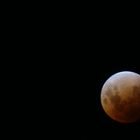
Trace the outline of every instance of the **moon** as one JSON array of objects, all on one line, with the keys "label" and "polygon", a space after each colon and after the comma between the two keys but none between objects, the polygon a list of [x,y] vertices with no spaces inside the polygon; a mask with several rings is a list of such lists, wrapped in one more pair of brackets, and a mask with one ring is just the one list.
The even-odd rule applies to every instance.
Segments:
[{"label": "moon", "polygon": [[108,116],[114,120],[121,123],[131,123],[136,122],[140,120],[140,75],[134,72],[128,71],[123,71],[115,74],[108,78],[104,84],[101,90],[101,104],[103,108],[103,109]]}]

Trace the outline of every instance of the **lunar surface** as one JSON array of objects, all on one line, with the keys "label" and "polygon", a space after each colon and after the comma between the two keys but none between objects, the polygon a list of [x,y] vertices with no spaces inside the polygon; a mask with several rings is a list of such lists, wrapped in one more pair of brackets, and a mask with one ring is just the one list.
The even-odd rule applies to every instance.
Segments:
[{"label": "lunar surface", "polygon": [[104,110],[108,116],[114,120],[124,123],[130,123],[135,122],[140,120],[140,75],[136,73],[128,71],[122,71],[124,72],[119,72],[111,76],[104,84],[101,91],[101,103]]}]

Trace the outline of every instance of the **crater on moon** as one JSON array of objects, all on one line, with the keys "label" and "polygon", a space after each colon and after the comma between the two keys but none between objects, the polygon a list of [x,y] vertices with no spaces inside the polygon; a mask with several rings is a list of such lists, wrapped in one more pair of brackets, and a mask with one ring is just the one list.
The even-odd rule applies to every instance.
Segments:
[{"label": "crater on moon", "polygon": [[113,106],[116,110],[121,111],[122,111],[123,107],[123,102],[121,101],[121,97],[117,95],[113,95],[108,98],[110,99]]},{"label": "crater on moon", "polygon": [[108,103],[107,98],[104,98],[103,101],[106,105]]},{"label": "crater on moon", "polygon": [[139,98],[140,100],[140,87],[136,86],[134,86],[133,89],[132,94],[133,92],[133,97],[135,98]]}]

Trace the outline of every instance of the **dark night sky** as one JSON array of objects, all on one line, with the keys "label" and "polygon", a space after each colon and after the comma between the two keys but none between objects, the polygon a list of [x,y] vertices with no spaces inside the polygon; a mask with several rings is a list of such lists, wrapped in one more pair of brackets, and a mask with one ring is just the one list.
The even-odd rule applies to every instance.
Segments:
[{"label": "dark night sky", "polygon": [[[15,94],[10,94],[9,99],[14,98],[15,107],[10,106],[13,115],[13,119],[17,121],[17,125],[25,127],[27,131],[32,134],[36,131],[39,136],[51,131],[53,136],[57,135],[58,137],[73,138],[89,139],[100,138],[105,131],[106,135],[105,138],[112,138],[110,133],[116,135],[117,138],[128,135],[133,136],[138,136],[137,131],[140,126],[140,124],[138,123],[123,125],[113,121],[105,114],[101,106],[100,99],[101,88],[108,77],[117,72],[125,70],[128,70],[140,73],[139,60],[139,55],[135,55],[137,51],[133,51],[131,55],[125,49],[125,52],[119,52],[115,47],[112,52],[108,47],[105,50],[97,48],[95,43],[91,43],[91,48],[89,49],[84,46],[77,49],[73,48],[62,49],[62,52],[59,47],[59,52],[55,49],[53,49],[52,54],[48,56],[47,61],[41,55],[36,56],[36,62],[33,56],[24,63],[26,64],[20,63],[17,64],[22,64],[21,66],[16,64],[10,67],[12,75],[13,76],[17,75],[17,77],[11,86],[10,90],[16,86]],[[49,126],[49,131],[45,128]],[[23,80],[20,84],[19,80]],[[11,123],[15,123],[12,120]],[[13,110],[14,107],[15,113]],[[46,57],[46,53],[44,56]],[[39,56],[39,60],[37,57]]]},{"label": "dark night sky", "polygon": [[[68,11],[66,6],[65,9],[59,10],[56,12],[52,10],[51,12],[50,19],[45,26],[48,24],[47,28],[47,32],[43,27],[43,34],[38,34],[41,39],[36,41],[38,46],[47,46],[44,50],[42,49],[39,54],[36,60],[41,59],[38,63],[40,67],[36,67],[39,72],[41,80],[37,82],[41,85],[38,90],[40,99],[39,103],[42,108],[38,112],[47,112],[43,114],[44,127],[47,123],[50,123],[49,130],[53,130],[52,136],[69,138],[88,139],[101,138],[103,133],[105,133],[104,138],[112,138],[111,134],[115,135],[115,137],[119,138],[123,136],[136,136],[136,132],[132,132],[140,127],[139,123],[123,125],[113,121],[105,114],[101,106],[100,99],[100,95],[101,89],[105,81],[113,74],[120,71],[128,70],[140,73],[139,60],[139,55],[136,49],[139,45],[136,24],[131,29],[129,24],[130,18],[130,13],[126,17],[126,13],[118,15],[117,9],[114,13],[108,10],[105,14],[104,11],[96,10],[92,7],[86,11],[82,9],[72,13],[71,8]],[[45,122],[44,120],[49,116],[50,118]],[[45,94],[47,89],[49,94]],[[44,34],[48,33],[47,38]],[[43,43],[42,38],[46,40]],[[131,14],[131,18],[135,18]],[[49,83],[46,83],[47,79]]]},{"label": "dark night sky", "polygon": [[[133,131],[140,127],[139,123],[128,124],[126,125],[118,123],[109,118],[104,112],[101,106],[100,99],[100,95],[101,89],[105,81],[113,74],[118,72],[128,70],[126,71],[131,71],[136,72],[140,74],[139,60],[137,55],[135,55],[137,51],[133,50],[133,46],[129,45],[129,43],[126,44],[125,47],[128,45],[130,50],[127,49],[120,45],[121,49],[116,46],[114,42],[112,42],[112,49],[105,47],[103,51],[103,48],[93,47],[97,45],[92,42],[93,48],[89,49],[82,47],[78,49],[74,49],[65,54],[64,58],[68,58],[63,60],[61,65],[58,65],[63,69],[60,69],[60,75],[60,79],[62,79],[61,88],[62,92],[60,92],[61,98],[61,111],[59,112],[62,120],[64,123],[64,129],[67,128],[65,131],[72,134],[78,134],[82,138],[89,138],[94,139],[96,135],[100,137],[99,133],[101,132],[106,133],[106,137],[110,137],[109,133],[115,134],[117,133],[116,137],[124,136],[128,135],[132,136],[138,133]],[[107,46],[107,44],[102,43],[102,46]],[[125,42],[120,42],[118,43],[122,44]],[[64,80],[61,76],[64,75]]]},{"label": "dark night sky", "polygon": [[[126,125],[118,123],[109,118],[104,112],[101,106],[100,99],[101,88],[106,80],[113,74],[122,71],[126,71],[124,70],[140,73],[140,69],[137,55],[133,56],[126,49],[120,50],[116,47],[112,48],[112,50],[108,48],[102,50],[102,46],[100,49],[97,47],[89,49],[85,47],[82,47],[77,49],[75,48],[66,50],[59,57],[59,59],[55,59],[55,64],[53,68],[56,80],[54,84],[58,86],[51,88],[55,91],[58,91],[52,96],[55,97],[54,103],[55,101],[57,106],[53,105],[55,109],[53,118],[55,121],[55,126],[56,124],[55,131],[59,130],[62,132],[58,134],[63,136],[64,132],[67,138],[68,136],[74,137],[75,135],[84,139],[92,139],[96,138],[96,134],[99,138],[102,136],[101,132],[106,133],[106,137],[112,138],[111,137],[110,133],[115,135],[117,133],[116,137],[131,135],[138,133],[136,132],[132,132],[136,129],[140,127],[140,123],[128,124]],[[94,46],[97,44],[90,43]],[[132,50],[133,55],[135,52]]]},{"label": "dark night sky", "polygon": [[[136,134],[131,132],[131,130],[134,130],[140,126],[139,123],[125,125],[115,122],[108,117],[104,112],[101,106],[100,99],[100,95],[101,89],[105,81],[113,74],[122,71],[132,71],[136,72],[140,74],[139,57],[138,51],[137,47],[139,46],[138,37],[134,31],[136,29],[129,28],[129,26],[122,17],[121,22],[112,16],[111,22],[109,19],[109,17],[103,16],[103,18],[97,16],[96,20],[92,19],[86,15],[85,20],[87,22],[82,22],[79,17],[74,19],[74,21],[66,18],[64,24],[58,23],[58,28],[53,29],[58,32],[54,35],[55,41],[51,39],[51,46],[60,46],[58,47],[52,47],[52,54],[49,53],[49,60],[51,64],[51,76],[54,77],[52,84],[54,81],[56,87],[52,87],[52,92],[57,94],[53,94],[54,100],[57,104],[54,111],[55,115],[53,117],[57,125],[55,129],[62,132],[58,134],[62,136],[64,132],[67,137],[75,135],[82,138],[92,139],[96,138],[96,134],[100,137],[101,132],[106,133],[105,137],[110,137],[111,139],[110,133],[115,135],[119,138],[122,132],[123,136],[127,135]],[[63,25],[64,31],[61,30]],[[83,14],[80,18],[83,19]]]},{"label": "dark night sky", "polygon": [[[31,12],[24,13],[25,7],[21,14],[17,9],[14,14],[10,11],[7,16],[3,16],[8,19],[7,24],[2,23],[7,27],[3,28],[6,35],[4,42],[5,53],[2,58],[4,75],[5,85],[6,93],[9,93],[8,98],[8,109],[11,111],[4,110],[8,113],[5,128],[11,123],[10,127],[10,131],[13,130],[13,126],[17,127],[14,132],[17,134],[17,128],[20,133],[26,133],[31,135],[31,137],[38,134],[39,138],[45,135],[51,131],[52,137],[56,135],[57,139],[62,137],[75,139],[76,138],[85,140],[90,139],[101,138],[103,133],[105,133],[104,139],[113,137],[109,134],[115,135],[115,137],[130,136],[138,136],[137,131],[140,127],[139,123],[124,125],[113,121],[105,114],[101,106],[100,99],[101,88],[106,80],[113,74],[120,71],[128,70],[136,72],[140,74],[139,51],[137,48],[139,47],[139,32],[137,26],[139,27],[138,19],[135,14],[127,13],[118,13],[118,8],[112,12],[114,8],[110,9],[110,10],[103,5],[99,4],[97,9],[91,5],[91,8],[73,4],[70,7],[61,5],[63,8],[53,3],[49,10],[44,3],[45,9],[41,8],[43,3],[39,9],[34,6],[35,10],[29,8]],[[3,105],[5,106],[8,97],[6,97]],[[20,130],[21,126],[24,131]],[[133,24],[129,22],[133,20]],[[16,121],[18,125],[14,125]],[[103,6],[105,9],[101,10]],[[8,49],[6,46],[10,46]]]},{"label": "dark night sky", "polygon": [[[15,119],[25,118],[19,123],[26,127],[26,131],[32,129],[32,133],[37,132],[37,134],[46,134],[46,127],[50,128],[49,129],[48,134],[51,130],[53,136],[63,137],[67,138],[68,137],[75,138],[75,137],[83,139],[92,139],[96,138],[96,136],[100,138],[105,131],[107,137],[111,137],[110,133],[115,135],[117,132],[117,137],[128,135],[136,135],[137,132],[132,132],[140,127],[139,123],[124,125],[115,122],[108,117],[104,112],[101,106],[100,99],[101,88],[106,80],[113,74],[120,71],[127,70],[133,71],[139,73],[140,71],[138,55],[133,55],[139,51],[134,51],[130,54],[126,49],[120,51],[119,48],[115,47],[111,49],[107,48],[102,49],[102,47],[98,48],[97,41],[96,43],[92,41],[88,43],[92,46],[90,49],[81,43],[79,44],[80,48],[73,47],[52,49],[46,57],[46,51],[42,52],[37,56],[33,57],[33,55],[25,62],[25,58],[24,61],[25,64],[21,66],[21,69],[17,64],[18,68],[14,73],[22,75],[18,78],[25,79],[21,82],[24,84],[17,83],[18,89],[22,91],[20,93],[17,91],[19,100],[18,101],[21,106],[18,113],[20,117],[16,117]],[[107,44],[102,43],[102,46],[107,46]],[[44,55],[40,55],[44,53]]]},{"label": "dark night sky", "polygon": [[[126,125],[118,123],[110,119],[104,112],[101,106],[100,99],[100,94],[103,83],[113,74],[122,71],[126,71],[124,70],[140,73],[139,63],[138,62],[138,58],[134,57],[132,59],[132,55],[127,54],[127,51],[118,53],[117,48],[113,48],[113,52],[109,49],[105,50],[104,54],[102,56],[101,50],[97,52],[93,49],[88,51],[86,55],[78,55],[77,57],[81,57],[81,59],[79,58],[77,63],[75,59],[73,61],[72,68],[74,69],[72,73],[68,78],[72,79],[70,81],[71,86],[70,93],[68,88],[67,90],[71,97],[67,100],[69,100],[70,107],[72,114],[70,112],[70,117],[68,117],[70,122],[70,126],[72,122],[72,126],[74,129],[79,130],[80,135],[85,135],[82,137],[91,138],[92,138],[101,131],[103,131],[108,134],[108,130],[109,131],[111,131],[109,133],[117,133],[121,135],[121,133],[125,136],[126,134],[129,135],[130,131],[133,136],[133,129],[140,126],[140,124],[138,123],[130,124]],[[71,70],[68,70],[69,73],[71,73]],[[125,131],[128,131],[129,133],[125,133]],[[124,133],[121,132],[123,131]]]},{"label": "dark night sky", "polygon": [[[40,59],[36,70],[38,70],[40,79],[37,83],[41,84],[40,85],[37,90],[40,98],[36,97],[39,102],[40,107],[39,112],[43,113],[43,120],[49,116],[48,123],[50,123],[50,128],[48,129],[53,131],[58,137],[66,137],[76,138],[74,137],[85,139],[92,139],[96,138],[96,134],[99,139],[102,135],[102,132],[106,134],[105,138],[111,137],[110,133],[115,134],[118,138],[126,135],[130,135],[137,134],[130,132],[140,126],[137,122],[136,124],[124,125],[117,123],[110,119],[104,112],[101,106],[100,99],[100,95],[101,89],[105,81],[113,74],[122,71],[126,70],[135,72],[140,73],[139,62],[139,55],[137,55],[138,50],[134,48],[138,46],[137,38],[129,34],[127,30],[123,28],[123,32],[118,28],[113,31],[111,29],[110,25],[106,26],[110,28],[110,30],[101,26],[99,31],[99,26],[95,26],[96,32],[89,24],[89,28],[81,30],[82,28],[79,24],[75,25],[74,23],[75,28],[71,26],[64,26],[64,32],[60,27],[56,29],[54,25],[55,34],[51,30],[51,38],[54,34],[54,38],[50,42],[50,47],[47,48],[47,50],[41,50],[41,52],[38,56],[36,60]],[[46,79],[50,79],[46,85]],[[44,125],[48,125],[46,121]],[[45,113],[46,107],[48,109]],[[44,93],[48,90],[47,94]],[[126,34],[123,33],[126,31]]]}]

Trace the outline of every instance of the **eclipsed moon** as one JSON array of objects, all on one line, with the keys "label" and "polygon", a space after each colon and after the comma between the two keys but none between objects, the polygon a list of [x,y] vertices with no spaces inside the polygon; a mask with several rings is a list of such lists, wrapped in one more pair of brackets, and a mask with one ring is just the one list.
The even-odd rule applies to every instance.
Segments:
[{"label": "eclipsed moon", "polygon": [[119,121],[117,122],[128,123],[135,122],[140,120],[140,75],[136,73],[128,71],[122,71],[124,72],[119,72],[111,76],[104,84],[101,91],[101,103],[104,110],[108,116],[114,120]]}]

